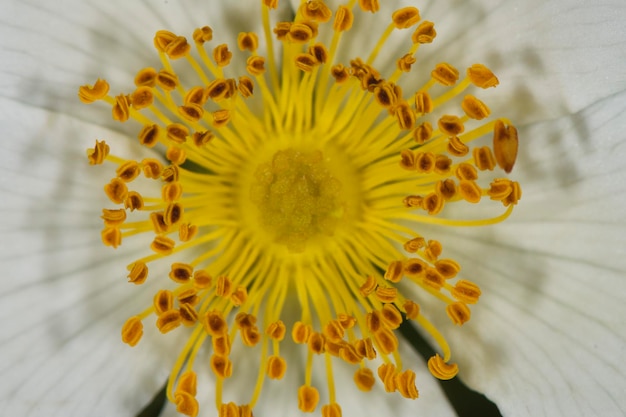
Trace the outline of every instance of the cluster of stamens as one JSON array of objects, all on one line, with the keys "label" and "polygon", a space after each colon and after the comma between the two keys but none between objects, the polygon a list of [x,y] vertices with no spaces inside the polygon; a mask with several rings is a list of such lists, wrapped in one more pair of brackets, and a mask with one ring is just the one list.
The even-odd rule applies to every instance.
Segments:
[{"label": "cluster of stamens", "polygon": [[[216,404],[220,417],[251,416],[265,380],[281,380],[289,370],[279,349],[288,335],[308,352],[304,382],[297,391],[299,409],[308,413],[317,409],[321,393],[312,383],[314,357],[323,357],[328,381],[328,403],[321,408],[323,417],[339,417],[342,411],[335,397],[332,369],[333,357],[356,367],[354,382],[359,391],[373,390],[376,379],[368,364],[377,362],[377,375],[385,390],[412,399],[418,398],[414,372],[402,365],[395,331],[409,319],[434,337],[442,353],[429,359],[428,368],[436,378],[450,379],[458,372],[446,340],[421,313],[415,297],[398,289],[402,280],[441,300],[452,323],[464,325],[482,292],[475,283],[458,277],[460,265],[442,256],[442,244],[426,238],[406,224],[476,225],[497,223],[507,217],[522,195],[517,182],[492,176],[488,186],[479,181],[497,168],[511,173],[517,153],[517,130],[505,119],[489,120],[489,107],[473,95],[460,96],[468,89],[495,87],[499,80],[483,64],[472,65],[460,81],[460,72],[446,62],[436,66],[423,86],[408,93],[402,75],[413,71],[419,46],[433,42],[436,33],[432,22],[422,21],[417,8],[407,7],[394,11],[390,23],[367,59],[356,56],[344,65],[337,60],[338,45],[355,21],[355,0],[332,11],[320,0],[303,1],[293,21],[270,24],[270,10],[276,8],[278,0],[261,0],[266,56],[258,55],[260,41],[256,33],[239,33],[236,46],[247,55],[245,75],[226,77],[233,54],[226,44],[216,45],[207,53],[213,30],[206,26],[193,31],[194,53],[186,38],[167,31],[158,31],[154,39],[163,69],[145,68],[136,73],[134,91],[112,96],[104,79],[79,89],[79,98],[86,103],[103,100],[111,106],[113,120],[139,122],[138,143],[157,152],[139,162],[112,155],[110,145],[101,140],[87,153],[90,164],[115,164],[115,175],[103,189],[116,208],[103,209],[103,244],[117,249],[124,241],[150,236],[145,243],[152,253],[128,265],[128,281],[139,286],[149,279],[151,264],[168,259],[169,275],[149,307],[124,323],[121,340],[134,347],[142,338],[144,320],[153,315],[159,332],[167,334],[182,326],[191,332],[172,372],[166,393],[182,414],[195,417],[199,411],[195,360],[205,346],[216,382]],[[230,349],[237,340],[247,348],[259,349],[259,373],[250,402],[244,406],[222,400],[224,381],[236,376],[237,360]],[[385,78],[373,63],[392,31],[415,27],[411,45]],[[456,202],[479,203],[485,196],[504,205],[504,214],[481,220],[456,220],[440,217],[446,205]],[[287,297],[297,298],[302,315],[290,322],[281,311]],[[174,69],[173,61],[185,61],[193,73],[185,80]],[[333,19],[330,45],[317,42],[318,34]],[[378,12],[378,0],[358,0],[361,12]],[[435,113],[459,98],[460,115]],[[493,144],[473,147],[472,142],[491,133]],[[257,115],[248,101],[260,99],[263,111]],[[282,63],[275,58],[274,41],[282,46]],[[159,185],[161,193],[148,191],[151,182]]]}]

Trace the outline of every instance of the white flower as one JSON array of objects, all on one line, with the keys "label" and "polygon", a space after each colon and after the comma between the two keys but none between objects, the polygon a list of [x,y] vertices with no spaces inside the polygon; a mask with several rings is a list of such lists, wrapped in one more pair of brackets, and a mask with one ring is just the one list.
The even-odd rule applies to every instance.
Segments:
[{"label": "white flower", "polygon": [[[444,317],[438,324],[449,339],[464,382],[489,396],[506,416],[565,415],[621,415],[626,413],[626,368],[622,360],[626,344],[626,292],[621,281],[626,273],[625,151],[626,135],[626,34],[626,7],[621,2],[604,0],[593,6],[583,0],[571,1],[446,0],[416,6],[437,25],[438,39],[424,54],[425,69],[445,59],[461,68],[480,61],[490,65],[501,81],[490,107],[504,113],[520,127],[521,153],[515,170],[524,190],[523,201],[509,221],[487,229],[447,229],[447,251],[481,287],[484,293],[469,326],[454,330]],[[128,146],[127,155],[146,153],[127,140],[122,125],[102,121],[102,110],[81,105],[76,98],[76,87],[105,74],[112,86],[129,85],[136,70],[156,60],[150,45],[154,31],[164,28],[183,34],[208,23],[223,37],[258,28],[258,2],[156,2],[37,1],[7,0],[0,6],[0,132],[2,267],[0,311],[2,334],[0,414],[31,416],[70,415],[134,415],[162,387],[174,359],[176,338],[160,337],[140,353],[118,342],[119,326],[142,305],[149,305],[154,288],[128,289],[119,268],[140,255],[101,248],[99,210],[106,205],[100,175],[86,167],[84,151],[98,136]],[[443,396],[427,373],[418,374],[419,400],[410,403],[377,391],[381,401],[347,391],[341,400],[345,414],[453,415]],[[275,410],[259,409],[258,415],[292,415],[279,387],[263,392]],[[351,376],[338,375],[338,385],[350,383]],[[285,3],[279,13],[290,15]]]}]

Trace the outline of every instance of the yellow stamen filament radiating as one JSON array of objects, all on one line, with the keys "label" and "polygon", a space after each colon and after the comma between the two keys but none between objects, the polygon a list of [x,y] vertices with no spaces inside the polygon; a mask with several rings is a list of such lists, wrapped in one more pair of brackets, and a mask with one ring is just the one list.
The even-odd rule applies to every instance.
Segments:
[{"label": "yellow stamen filament radiating", "polygon": [[[216,380],[216,405],[219,417],[251,416],[266,380],[281,380],[290,369],[280,350],[286,335],[307,350],[304,379],[297,393],[299,410],[306,412],[317,410],[321,392],[313,384],[314,367],[324,362],[329,403],[321,406],[322,417],[342,416],[335,392],[333,357],[355,366],[354,383],[360,391],[370,391],[377,381],[367,362],[382,359],[376,373],[385,390],[412,399],[418,398],[414,371],[402,367],[396,329],[409,319],[433,337],[444,356],[432,356],[427,366],[436,378],[451,379],[458,371],[446,340],[398,286],[404,281],[441,300],[452,323],[462,325],[470,319],[469,304],[476,304],[482,292],[476,283],[463,278],[459,263],[442,257],[443,245],[418,234],[419,223],[453,226],[473,226],[497,223],[508,217],[522,195],[518,182],[489,175],[497,169],[511,173],[519,147],[517,131],[507,119],[492,119],[491,111],[474,90],[497,86],[498,78],[486,67],[477,63],[463,73],[445,61],[429,71],[419,67],[419,48],[435,40],[434,23],[423,20],[415,7],[395,10],[373,48],[340,63],[341,44],[363,12],[377,13],[379,1],[353,0],[333,11],[321,0],[302,1],[293,21],[272,24],[270,11],[277,8],[278,0],[261,0],[263,37],[251,32],[239,33],[234,47],[211,44],[214,32],[207,26],[193,30],[193,42],[168,31],[158,31],[153,40],[163,67],[139,69],[131,92],[111,96],[105,79],[79,88],[79,99],[86,104],[101,100],[111,105],[113,120],[138,122],[137,142],[165,156],[134,161],[112,154],[110,145],[100,139],[86,152],[90,165],[112,164],[114,174],[103,190],[115,208],[103,208],[102,244],[117,248],[127,239],[143,239],[149,254],[128,265],[128,281],[136,285],[158,279],[150,265],[168,259],[170,271],[151,306],[127,320],[122,329],[122,341],[134,347],[143,336],[143,321],[153,314],[160,333],[181,332],[180,327],[189,327],[191,334],[172,370],[166,393],[182,415],[195,416],[199,413],[195,359],[203,345],[210,345],[208,365]],[[231,351],[235,343],[260,352],[258,376],[248,405],[223,401],[223,387],[237,376],[238,361]],[[501,201],[504,213],[482,219],[451,219],[443,216],[447,204],[480,203]],[[375,64],[393,31],[413,28],[405,49],[390,67]],[[294,297],[302,308],[295,324],[285,327],[283,307],[287,297]],[[404,78],[415,73],[426,75],[422,88],[416,88]],[[244,54],[246,74],[232,68],[234,54]],[[321,31],[333,31],[328,46],[318,40]],[[186,64],[191,70],[191,80],[175,71]],[[491,144],[473,142],[491,135]],[[145,185],[152,181],[160,185],[156,191]]]}]

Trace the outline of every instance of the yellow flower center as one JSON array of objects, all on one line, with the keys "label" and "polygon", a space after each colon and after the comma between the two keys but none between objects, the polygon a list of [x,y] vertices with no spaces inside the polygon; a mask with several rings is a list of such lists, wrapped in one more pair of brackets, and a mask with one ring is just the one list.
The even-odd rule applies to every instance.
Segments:
[{"label": "yellow flower center", "polygon": [[[340,360],[355,366],[354,383],[360,391],[370,391],[377,381],[370,364],[378,360],[377,375],[385,390],[416,399],[415,373],[402,364],[395,330],[407,320],[416,323],[436,340],[441,351],[427,362],[433,376],[448,380],[458,372],[446,340],[419,309],[420,297],[439,298],[452,322],[461,326],[470,319],[469,305],[477,302],[481,292],[476,284],[460,277],[460,264],[443,256],[443,244],[420,233],[420,225],[471,226],[494,224],[508,217],[521,195],[519,184],[492,172],[513,170],[518,145],[516,129],[505,119],[493,119],[488,106],[474,95],[499,83],[494,74],[482,64],[470,66],[464,76],[450,64],[444,62],[427,72],[416,64],[418,50],[437,36],[432,22],[422,20],[417,8],[397,9],[370,52],[341,47],[350,35],[370,38],[373,26],[365,34],[350,30],[364,12],[378,12],[378,0],[349,1],[333,11],[320,0],[303,1],[292,21],[270,23],[278,0],[261,0],[262,41],[255,33],[239,33],[236,46],[246,59],[245,69],[230,64],[234,54],[227,44],[211,45],[212,31],[208,26],[193,31],[194,53],[186,38],[161,30],[153,38],[163,68],[143,68],[136,74],[134,91],[112,96],[104,79],[79,88],[79,98],[86,103],[102,100],[110,104],[115,121],[137,121],[137,141],[147,148],[145,157],[135,161],[110,152],[113,145],[100,140],[88,153],[90,164],[110,163],[116,173],[103,189],[115,207],[103,209],[102,243],[117,249],[123,242],[144,247],[148,253],[127,266],[129,282],[139,286],[148,279],[160,282],[153,304],[137,311],[122,327],[122,340],[133,347],[142,339],[144,322],[152,316],[160,333],[181,332],[180,325],[191,328],[170,377],[166,393],[182,414],[198,415],[196,374],[210,369],[216,380],[216,405],[220,416],[250,416],[265,384],[282,379],[289,370],[280,350],[287,335],[307,352],[303,381],[297,393],[300,411],[316,411],[322,387],[329,402],[320,408],[324,417],[342,415],[335,391],[333,361]],[[247,405],[237,405],[223,398],[225,382],[238,376],[238,359],[231,347],[238,342],[258,356],[258,375]],[[505,206],[503,214],[453,219],[446,206],[490,202]],[[413,28],[403,51],[392,65],[377,58],[393,31]],[[326,387],[314,386],[313,372],[318,365],[326,368]],[[288,298],[300,305],[296,315],[283,311]],[[195,361],[205,350],[210,356],[209,361]]]},{"label": "yellow flower center", "polygon": [[327,166],[329,161],[324,161],[324,156],[321,151],[306,153],[289,149],[275,153],[270,161],[259,165],[255,171],[253,183],[250,189],[250,199],[259,211],[259,221],[262,227],[273,236],[274,241],[286,245],[291,252],[304,252],[307,241],[320,235],[332,236],[343,214],[341,196],[341,182],[330,171]]}]

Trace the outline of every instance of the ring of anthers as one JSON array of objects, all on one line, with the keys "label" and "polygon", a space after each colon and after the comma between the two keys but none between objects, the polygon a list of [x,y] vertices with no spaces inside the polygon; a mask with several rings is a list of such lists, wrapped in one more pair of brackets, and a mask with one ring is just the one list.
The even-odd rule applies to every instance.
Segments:
[{"label": "ring of anthers", "polygon": [[[134,91],[110,96],[108,83],[101,79],[78,90],[84,103],[103,101],[111,106],[113,120],[139,122],[138,143],[149,149],[144,160],[131,160],[112,154],[110,144],[100,140],[86,153],[92,165],[113,164],[116,175],[103,187],[114,208],[103,209],[103,244],[117,249],[125,240],[146,243],[151,253],[128,265],[128,282],[140,286],[166,261],[170,272],[151,305],[131,318],[122,327],[122,340],[133,347],[142,339],[144,321],[153,316],[160,333],[169,333],[183,325],[191,332],[171,372],[166,394],[181,414],[198,415],[197,371],[205,366],[195,361],[206,346],[215,380],[215,403],[221,417],[251,416],[266,380],[281,380],[288,371],[282,352],[288,336],[307,351],[303,384],[297,390],[298,408],[306,413],[317,409],[321,394],[313,382],[314,364],[321,358],[327,377],[326,403],[320,410],[324,417],[341,416],[333,376],[333,361],[338,359],[355,367],[354,381],[359,391],[372,391],[376,378],[368,363],[377,363],[377,375],[385,390],[412,399],[418,398],[414,372],[402,364],[395,330],[409,320],[434,337],[441,353],[429,358],[428,368],[435,377],[449,380],[459,372],[445,339],[420,311],[416,296],[427,293],[442,301],[453,324],[462,325],[470,319],[470,307],[482,293],[475,283],[458,277],[460,265],[444,256],[441,243],[418,234],[419,225],[474,226],[498,223],[507,217],[522,195],[517,182],[490,174],[497,169],[510,174],[517,156],[517,130],[505,119],[492,119],[487,104],[467,92],[496,86],[499,80],[485,65],[474,64],[463,75],[449,63],[438,63],[422,86],[413,88],[418,49],[436,38],[433,22],[423,20],[415,7],[397,9],[368,56],[340,63],[338,49],[361,13],[379,11],[378,0],[350,1],[333,11],[321,0],[302,1],[293,20],[271,24],[271,10],[277,8],[278,0],[261,0],[262,41],[255,33],[239,33],[236,46],[246,57],[245,75],[227,77],[233,53],[226,43],[209,47],[213,31],[206,26],[193,31],[194,54],[187,39],[165,30],[157,32],[154,41],[163,68],[143,68],[136,74]],[[231,348],[238,340],[246,347],[259,349],[259,372],[248,405],[223,401],[224,382],[236,375],[237,362]],[[446,218],[445,206],[476,202],[499,201],[506,209],[494,217],[467,220]],[[413,28],[410,43],[393,68],[376,68],[373,64],[393,31]],[[287,299],[296,300],[301,310],[296,317],[283,311]],[[491,146],[474,144],[491,135]],[[330,35],[327,45],[319,40],[324,32]],[[266,54],[257,53],[261,42]]]}]

